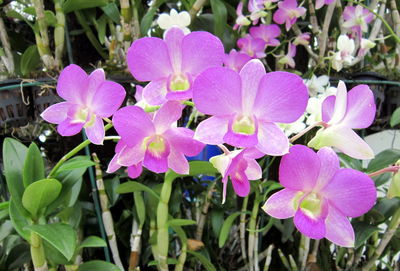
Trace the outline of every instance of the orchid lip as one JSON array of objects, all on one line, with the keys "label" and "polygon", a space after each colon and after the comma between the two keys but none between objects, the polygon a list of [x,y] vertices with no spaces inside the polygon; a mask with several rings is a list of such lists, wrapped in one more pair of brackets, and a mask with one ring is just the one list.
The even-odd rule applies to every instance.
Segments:
[{"label": "orchid lip", "polygon": [[320,215],[322,211],[322,200],[318,194],[316,193],[311,193],[304,197],[299,206],[302,211],[311,218],[315,219],[320,216]]},{"label": "orchid lip", "polygon": [[168,89],[172,92],[182,92],[188,90],[191,86],[191,82],[192,84],[190,77],[184,74],[177,74],[170,76],[168,80]]},{"label": "orchid lip", "polygon": [[147,146],[147,150],[151,152],[154,156],[160,157],[165,151],[167,147],[166,148],[166,143],[164,138],[162,136],[158,135],[153,135],[155,136],[150,136],[145,138],[143,142],[144,145]]},{"label": "orchid lip", "polygon": [[240,117],[236,117],[232,125],[232,128],[233,132],[240,134],[251,135],[255,133],[256,127],[253,117],[245,116],[238,116]]}]

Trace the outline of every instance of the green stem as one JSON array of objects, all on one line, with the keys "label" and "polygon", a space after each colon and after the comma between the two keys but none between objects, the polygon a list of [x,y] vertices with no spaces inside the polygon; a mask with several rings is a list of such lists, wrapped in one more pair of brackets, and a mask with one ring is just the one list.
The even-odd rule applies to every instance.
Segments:
[{"label": "green stem", "polygon": [[48,270],[47,265],[44,249],[41,237],[34,232],[31,232],[30,240],[30,244],[31,256],[35,271],[43,271]]},{"label": "green stem", "polygon": [[194,107],[195,105],[193,102],[189,101],[182,101],[182,105],[183,104]]},{"label": "green stem", "polygon": [[55,64],[57,68],[61,68],[62,66],[62,58],[64,49],[65,39],[65,25],[66,21],[65,19],[65,15],[63,11],[62,6],[63,1],[61,0],[54,0],[54,6],[56,14],[57,23],[54,30],[55,53]]},{"label": "green stem", "polygon": [[[62,165],[62,164],[75,155],[80,151],[91,143],[89,139],[87,139],[73,149],[61,158],[59,162],[55,165],[51,171],[48,176],[49,180],[51,178],[54,178],[58,170]],[[113,125],[109,123],[105,127],[105,131],[106,131],[113,127]]]},{"label": "green stem", "polygon": [[[252,265],[254,260],[254,256],[255,248],[254,250],[255,245],[256,233],[257,219],[259,208],[260,210],[259,206],[261,202],[262,197],[259,196],[259,191],[257,188],[253,207],[249,223],[249,229],[248,250],[248,257],[250,265],[250,270],[253,270],[257,267]],[[259,263],[254,263],[257,264]]]},{"label": "green stem", "polygon": [[158,230],[157,234],[158,254],[158,266],[161,271],[169,271],[167,262],[168,252],[169,239],[168,226],[168,205],[171,194],[172,186],[173,180],[174,182],[174,177],[172,177],[167,173],[163,184],[157,209],[157,224]]}]

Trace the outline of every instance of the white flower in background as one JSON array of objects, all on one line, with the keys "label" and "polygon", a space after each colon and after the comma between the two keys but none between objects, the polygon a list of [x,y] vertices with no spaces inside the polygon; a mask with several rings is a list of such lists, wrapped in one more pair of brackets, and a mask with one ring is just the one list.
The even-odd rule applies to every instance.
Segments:
[{"label": "white flower in background", "polygon": [[359,48],[358,54],[359,56],[363,56],[372,48],[376,46],[376,43],[368,39],[366,39],[362,38],[360,45],[360,50]]},{"label": "white flower in background", "polygon": [[319,93],[322,93],[329,85],[329,77],[325,75],[324,75],[317,77],[317,76],[313,74],[311,78],[306,80],[304,80],[304,82],[307,86],[309,91],[310,96],[315,96]]},{"label": "white flower in background", "polygon": [[281,123],[279,125],[283,130],[286,136],[294,135],[300,132],[306,128],[306,124],[304,123],[305,119],[305,115],[302,115],[298,120],[292,123],[286,124]]},{"label": "white flower in background", "polygon": [[331,95],[336,95],[337,89],[338,88],[333,87],[329,87],[323,92],[318,94],[317,96],[309,98],[308,105],[307,103],[306,113],[308,114],[306,123],[307,125],[311,125],[322,120],[322,104],[325,98]]},{"label": "white flower in background", "polygon": [[345,66],[350,66],[354,58],[353,54],[355,50],[355,44],[353,39],[351,39],[346,35],[340,35],[337,42],[337,48],[339,51],[334,53],[332,60],[332,68],[338,71],[339,71]]},{"label": "white flower in background", "polygon": [[191,21],[189,13],[187,11],[183,11],[178,13],[175,9],[170,9],[170,14],[164,13],[160,14],[157,20],[157,23],[161,29],[166,30],[167,30],[173,27],[177,27],[181,28],[184,32],[186,34],[190,33],[190,29],[186,27],[189,26]]}]

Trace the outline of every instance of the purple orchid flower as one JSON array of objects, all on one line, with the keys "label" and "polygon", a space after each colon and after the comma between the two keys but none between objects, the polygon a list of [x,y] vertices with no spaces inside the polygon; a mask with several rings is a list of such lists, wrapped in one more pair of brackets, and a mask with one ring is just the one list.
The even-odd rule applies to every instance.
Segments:
[{"label": "purple orchid flower", "polygon": [[120,107],[125,97],[125,91],[122,86],[114,82],[105,80],[105,75],[103,69],[96,69],[89,75],[77,65],[72,64],[63,69],[58,79],[57,88],[57,94],[66,101],[48,107],[40,116],[49,123],[58,124],[57,131],[63,136],[71,136],[77,134],[84,128],[87,136],[90,141],[95,144],[102,144],[105,136],[104,124],[102,118],[107,118],[113,115],[116,110]]},{"label": "purple orchid flower", "polygon": [[261,179],[262,175],[262,170],[261,168],[255,159],[261,158],[264,154],[259,152],[253,148],[247,148],[249,149],[244,149],[232,151],[233,152],[226,151],[226,153],[216,156],[212,157],[210,161],[213,165],[221,174],[223,178],[222,180],[223,186],[223,196],[222,203],[224,203],[226,198],[226,193],[228,181],[228,177],[230,177],[234,190],[237,195],[241,197],[245,197],[249,194],[250,190],[250,185],[249,180],[256,180]]},{"label": "purple orchid flower", "polygon": [[236,147],[250,147],[254,146],[263,153],[271,155],[282,155],[288,152],[289,147],[287,138],[283,132],[274,122],[290,123],[295,121],[304,113],[308,99],[307,88],[300,77],[294,74],[285,72],[273,72],[266,74],[265,69],[260,60],[250,60],[239,73],[227,68],[210,68],[199,75],[194,84],[193,91],[193,100],[198,110],[205,114],[214,116],[200,123],[195,133],[195,138],[206,144],[220,144],[224,142]]},{"label": "purple orchid flower", "polygon": [[279,9],[274,13],[273,18],[274,22],[278,23],[276,24],[281,24],[285,23],[286,30],[289,31],[291,27],[297,20],[297,19],[305,14],[306,10],[304,7],[298,7],[297,5],[297,1],[295,0],[285,0],[283,1],[278,3],[278,5]]},{"label": "purple orchid flower", "polygon": [[233,30],[241,30],[239,29],[243,26],[251,25],[249,24],[251,23],[247,17],[243,15],[243,2],[239,2],[239,3],[236,10],[236,14],[237,16]]},{"label": "purple orchid flower", "polygon": [[334,0],[316,0],[315,10],[316,9],[320,9],[322,6],[331,4],[336,1]]},{"label": "purple orchid flower", "polygon": [[279,63],[285,65],[286,65],[292,68],[295,68],[295,62],[294,58],[296,54],[296,46],[293,44],[289,42],[288,47],[288,51],[286,55],[279,60]]},{"label": "purple orchid flower", "polygon": [[354,158],[361,159],[370,159],[374,157],[374,153],[367,143],[360,138],[352,129],[361,129],[369,127],[372,123],[374,119],[376,111],[374,96],[370,88],[366,85],[359,85],[353,88],[347,93],[346,86],[341,80],[338,85],[336,96],[328,96],[324,101],[322,105],[322,120],[326,123],[326,127],[319,130],[316,135],[308,144],[308,146],[319,149],[325,146],[330,146],[335,147],[344,153]]},{"label": "purple orchid flower", "polygon": [[259,38],[265,41],[267,47],[268,46],[277,46],[280,44],[279,40],[275,39],[277,37],[281,34],[281,30],[280,30],[279,26],[275,25],[276,24],[273,24],[269,25],[261,25],[257,27],[251,27],[249,31],[251,36],[254,38]]},{"label": "purple orchid flower", "polygon": [[311,39],[310,34],[311,33],[302,33],[298,35],[293,42],[293,44],[297,46],[297,45],[301,45],[305,46],[309,45],[310,39]]},{"label": "purple orchid flower", "polygon": [[114,114],[113,119],[114,126],[116,130],[121,137],[121,142],[116,148],[116,153],[109,165],[107,172],[113,172],[122,166],[128,166],[128,173],[131,169],[131,176],[138,176],[141,171],[141,165],[154,172],[159,173],[165,172],[170,168],[180,174],[188,174],[189,170],[188,162],[184,155],[193,156],[198,154],[204,146],[204,144],[193,139],[194,132],[188,128],[176,127],[176,122],[181,116],[182,110],[182,106],[179,102],[173,101],[169,101],[162,106],[154,115],[153,120],[142,108],[135,106],[131,106],[125,107],[119,110]]},{"label": "purple orchid flower", "polygon": [[230,68],[236,71],[240,71],[243,66],[249,61],[252,59],[249,55],[242,53],[238,52],[234,49],[232,49],[229,54],[226,54],[224,58],[224,65],[229,68]]},{"label": "purple orchid flower", "polygon": [[343,12],[343,16],[344,20],[343,27],[351,29],[353,32],[357,33],[359,40],[361,41],[362,36],[362,32],[367,32],[368,30],[368,24],[373,20],[374,16],[369,10],[359,5],[355,6],[346,6]]},{"label": "purple orchid flower", "polygon": [[294,216],[294,223],[297,229],[303,234],[314,239],[326,238],[335,244],[345,247],[353,247],[355,238],[353,229],[347,217],[358,217],[369,211],[373,206],[376,200],[377,194],[373,180],[368,175],[353,169],[341,169],[338,157],[332,149],[327,147],[323,148],[316,153],[304,145],[295,145],[290,148],[290,153],[282,157],[279,169],[279,179],[284,189],[272,195],[266,202],[262,208],[270,216],[280,219],[286,219]]},{"label": "purple orchid flower", "polygon": [[239,51],[248,55],[253,58],[264,58],[266,55],[264,51],[265,51],[266,43],[265,41],[259,38],[254,38],[250,35],[246,35],[245,37],[239,39],[237,42],[238,47],[242,50]]},{"label": "purple orchid flower", "polygon": [[127,62],[130,71],[135,78],[140,81],[151,81],[143,90],[144,99],[151,105],[158,105],[162,104],[168,100],[184,100],[192,98],[192,84],[197,75],[207,68],[221,66],[224,55],[224,49],[220,40],[215,36],[207,32],[193,32],[185,36],[184,32],[180,28],[174,27],[166,31],[164,40],[157,38],[149,37],[141,38],[133,43],[127,53]]}]

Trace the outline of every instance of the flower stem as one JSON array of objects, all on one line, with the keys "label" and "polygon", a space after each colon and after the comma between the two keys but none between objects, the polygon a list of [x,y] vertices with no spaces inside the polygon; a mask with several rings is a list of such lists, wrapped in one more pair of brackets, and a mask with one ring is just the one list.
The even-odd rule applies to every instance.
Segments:
[{"label": "flower stem", "polygon": [[393,172],[395,173],[399,171],[400,170],[400,166],[389,166],[389,167],[376,171],[367,175],[370,177],[374,177],[388,172]]},{"label": "flower stem", "polygon": [[48,269],[45,254],[43,245],[41,237],[36,233],[35,232],[31,232],[30,240],[30,244],[31,256],[34,268],[35,271],[47,271]]},{"label": "flower stem", "polygon": [[158,230],[157,234],[158,256],[158,266],[161,271],[169,271],[167,262],[169,241],[168,224],[168,213],[169,215],[168,205],[171,194],[172,186],[173,180],[174,182],[174,177],[171,177],[170,174],[166,173],[160,196],[160,198],[157,209],[157,224]]},{"label": "flower stem", "polygon": [[[259,196],[259,191],[257,188],[255,192],[256,193],[252,211],[249,223],[249,231],[250,229],[248,240],[248,258],[250,265],[250,270],[254,270],[257,269],[256,264],[258,267],[258,261],[257,263],[254,263],[254,258],[255,248],[257,219],[259,208],[259,206],[261,202],[262,197]],[[253,265],[252,266],[253,262],[254,266]]]},{"label": "flower stem", "polygon": [[240,239],[241,247],[242,257],[245,263],[247,263],[246,243],[245,236],[246,230],[245,225],[246,227],[246,214],[248,202],[249,197],[247,195],[243,200],[243,201],[240,218],[240,223],[239,227],[240,235]]},{"label": "flower stem", "polygon": [[195,236],[196,240],[197,240],[201,241],[203,233],[204,227],[206,221],[208,210],[211,204],[212,193],[214,192],[214,188],[216,184],[216,182],[213,182],[208,188],[207,194],[205,198],[203,206],[201,211],[200,218],[199,218]]},{"label": "flower stem", "polygon": [[[89,139],[87,139],[81,143],[65,155],[60,159],[58,163],[54,166],[50,173],[49,172],[48,178],[54,178],[58,170],[62,165],[62,164],[75,155],[80,151],[91,143]],[[111,124],[107,124],[105,127],[105,132],[114,126]]]},{"label": "flower stem", "polygon": [[230,151],[222,144],[218,144],[218,147],[223,151],[225,155],[229,155],[230,153]]},{"label": "flower stem", "polygon": [[290,143],[292,143],[298,139],[311,130],[315,127],[318,126],[325,126],[325,123],[321,121],[319,122],[317,122],[309,126],[303,130],[301,131],[296,135],[290,138]]}]

